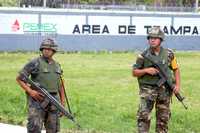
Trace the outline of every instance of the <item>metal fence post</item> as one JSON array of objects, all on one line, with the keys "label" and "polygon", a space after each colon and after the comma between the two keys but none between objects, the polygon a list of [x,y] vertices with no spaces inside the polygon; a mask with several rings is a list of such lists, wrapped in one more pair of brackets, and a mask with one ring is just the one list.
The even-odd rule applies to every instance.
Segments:
[{"label": "metal fence post", "polygon": [[195,7],[195,11],[198,12],[198,10],[199,0],[196,0]]},{"label": "metal fence post", "polygon": [[46,8],[46,2],[48,1],[44,0],[43,1],[43,7]]}]

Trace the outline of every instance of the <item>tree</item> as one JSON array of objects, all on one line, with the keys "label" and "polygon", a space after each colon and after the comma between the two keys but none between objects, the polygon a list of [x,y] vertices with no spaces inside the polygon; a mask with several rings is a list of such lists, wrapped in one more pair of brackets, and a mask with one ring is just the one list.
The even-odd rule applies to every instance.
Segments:
[{"label": "tree", "polygon": [[0,0],[0,6],[10,7],[13,6],[18,6],[19,4],[19,0]]}]

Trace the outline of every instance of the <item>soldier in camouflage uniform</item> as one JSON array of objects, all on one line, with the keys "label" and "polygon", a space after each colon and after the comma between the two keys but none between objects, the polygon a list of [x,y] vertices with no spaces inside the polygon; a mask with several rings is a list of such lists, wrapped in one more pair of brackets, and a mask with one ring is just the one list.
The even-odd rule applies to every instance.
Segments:
[{"label": "soldier in camouflage uniform", "polygon": [[50,102],[46,107],[45,105],[46,109],[42,108],[41,103],[46,104],[43,102],[43,95],[28,84],[23,76],[23,74],[27,75],[28,76],[30,75],[32,80],[35,82],[39,83],[40,85],[45,87],[49,93],[57,99],[59,100],[59,98],[61,103],[64,107],[64,89],[61,83],[61,81],[60,77],[62,73],[62,71],[60,65],[53,59],[53,55],[55,54],[57,50],[57,46],[54,41],[54,40],[48,38],[48,39],[43,40],[40,47],[40,50],[42,54],[40,57],[34,59],[27,63],[24,67],[19,73],[19,74],[16,79],[19,84],[25,91],[27,95],[28,99],[28,120],[27,127],[28,133],[40,133],[44,124],[47,133],[56,133],[58,132],[60,127],[59,120],[59,115],[60,115],[55,106],[53,106]]},{"label": "soldier in camouflage uniform", "polygon": [[[151,114],[152,110],[155,104],[156,118],[156,133],[167,133],[168,131],[168,124],[170,116],[170,100],[173,92],[172,92],[164,86],[159,87],[155,84],[159,81],[160,77],[158,75],[159,71],[155,68],[154,68],[152,63],[143,57],[141,53],[137,58],[136,62],[133,66],[133,76],[137,77],[138,79],[139,86],[140,90],[139,92],[140,96],[140,102],[138,111],[137,116],[137,120],[138,132],[141,133],[148,133],[150,128]],[[145,50],[143,54],[145,53],[147,55],[152,59],[158,62],[162,62],[162,64],[164,64],[166,72],[170,78],[174,83],[175,84],[174,93],[178,93],[180,89],[180,74],[176,59],[172,50],[163,48],[161,44],[164,39],[164,35],[163,31],[161,31],[159,27],[153,27],[149,32],[147,37],[149,45],[150,45],[148,49]]]}]

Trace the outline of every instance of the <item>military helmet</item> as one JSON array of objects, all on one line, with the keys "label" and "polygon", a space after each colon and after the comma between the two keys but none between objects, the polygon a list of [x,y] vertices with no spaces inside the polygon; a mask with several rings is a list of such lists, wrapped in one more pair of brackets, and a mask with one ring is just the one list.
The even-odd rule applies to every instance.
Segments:
[{"label": "military helmet", "polygon": [[150,37],[157,37],[161,39],[163,41],[165,36],[164,33],[160,28],[161,27],[152,27],[149,32],[147,37],[148,41]]},{"label": "military helmet", "polygon": [[40,51],[41,51],[45,48],[52,49],[55,53],[57,51],[58,45],[56,45],[54,40],[49,38],[45,39],[44,39],[41,44],[40,47]]}]

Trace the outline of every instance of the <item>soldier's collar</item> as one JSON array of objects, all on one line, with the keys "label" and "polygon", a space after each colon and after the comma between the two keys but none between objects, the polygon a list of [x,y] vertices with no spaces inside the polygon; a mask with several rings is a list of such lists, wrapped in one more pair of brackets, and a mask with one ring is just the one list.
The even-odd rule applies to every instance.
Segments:
[{"label": "soldier's collar", "polygon": [[151,54],[154,55],[158,55],[162,52],[163,48],[164,47],[160,46],[160,50],[159,53],[156,54],[151,47],[149,49]]},{"label": "soldier's collar", "polygon": [[47,57],[41,56],[41,57],[46,63],[51,64],[55,61],[53,59],[49,60]]}]

